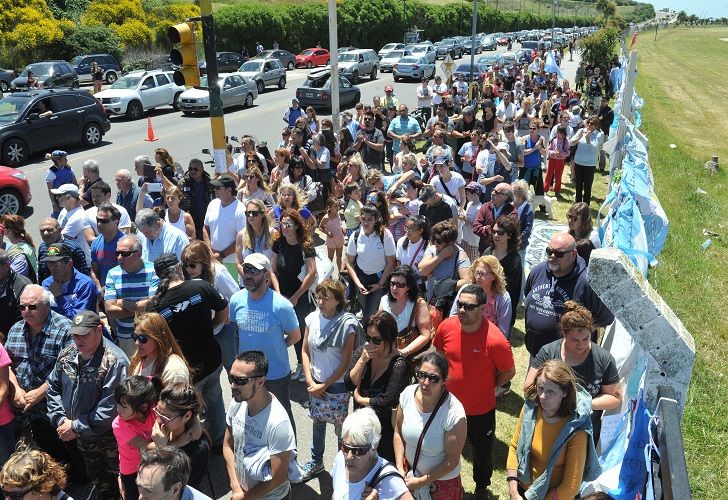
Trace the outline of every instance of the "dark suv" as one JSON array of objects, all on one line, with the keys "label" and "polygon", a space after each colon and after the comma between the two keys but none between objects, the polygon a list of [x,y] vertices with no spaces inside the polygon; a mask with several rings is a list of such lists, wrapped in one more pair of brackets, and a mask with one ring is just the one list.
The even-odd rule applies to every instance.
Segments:
[{"label": "dark suv", "polygon": [[27,78],[29,71],[32,71],[35,77],[44,89],[54,88],[79,88],[79,82],[78,76],[71,65],[67,61],[57,61],[46,61],[30,64],[24,69],[20,75],[11,82],[11,91],[23,90],[28,89]]},{"label": "dark suv", "polygon": [[33,90],[8,94],[0,100],[0,150],[3,163],[9,166],[15,167],[27,162],[32,154],[76,143],[91,147],[96,146],[100,143],[104,134],[109,131],[111,126],[103,106],[86,91],[57,89],[55,90]]},{"label": "dark suv", "polygon": [[[242,54],[233,52],[217,52],[216,55],[218,73],[229,72],[235,72],[242,64],[249,59],[245,57]],[[199,65],[200,74],[204,76],[207,72],[207,66],[206,61],[201,61]]]},{"label": "dark suv", "polygon": [[83,83],[92,83],[93,77],[91,73],[93,63],[95,62],[100,66],[103,71],[104,77],[104,81],[109,84],[113,84],[121,73],[121,69],[117,60],[111,54],[94,54],[90,55],[80,55],[73,58],[70,62],[78,76],[79,81]]}]

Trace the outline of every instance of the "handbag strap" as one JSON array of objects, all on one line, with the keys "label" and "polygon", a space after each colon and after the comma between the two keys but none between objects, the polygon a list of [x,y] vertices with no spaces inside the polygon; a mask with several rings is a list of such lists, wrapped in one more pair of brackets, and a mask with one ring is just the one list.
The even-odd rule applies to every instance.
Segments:
[{"label": "handbag strap", "polygon": [[377,470],[371,480],[367,483],[367,487],[371,488],[376,489],[376,485],[382,480],[388,477],[394,476],[398,476],[399,478],[403,479],[400,473],[396,469],[391,471],[386,472],[382,474],[383,469],[384,469],[388,466],[394,466],[389,462],[385,461]]},{"label": "handbag strap", "polygon": [[418,462],[421,450],[425,435],[432,422],[438,411],[443,404],[449,393],[447,389],[445,389],[442,394],[421,432],[416,449],[415,456],[412,465],[411,470],[416,472],[416,467]]},{"label": "handbag strap", "polygon": [[422,249],[422,248],[425,243],[425,241],[423,237],[421,242],[414,253],[410,263],[409,266],[412,267],[415,259]]},{"label": "handbag strap", "polygon": [[410,328],[413,326],[413,322],[418,304],[419,304],[420,298],[418,298],[414,303],[413,307],[408,323],[408,328]]},{"label": "handbag strap", "polygon": [[443,187],[446,193],[449,197],[454,199],[454,198],[450,192],[446,184],[443,180],[441,176],[438,179],[441,184]]}]

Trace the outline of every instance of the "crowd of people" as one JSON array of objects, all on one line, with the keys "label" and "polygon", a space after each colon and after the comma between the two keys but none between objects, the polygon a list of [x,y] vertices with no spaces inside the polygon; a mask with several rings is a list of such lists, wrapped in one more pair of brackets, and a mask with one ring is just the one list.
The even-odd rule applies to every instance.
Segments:
[{"label": "crowd of people", "polygon": [[[432,117],[423,129],[389,88],[370,106],[359,106],[335,134],[332,122],[300,109],[295,98],[286,114],[281,144],[271,153],[246,134],[240,156],[228,155],[227,172],[207,173],[201,160],[191,159],[185,171],[164,148],[133,160],[133,169],[115,172],[116,198],[93,159],[85,162],[78,180],[63,151],[53,151],[46,179],[54,213],[40,222],[38,246],[21,216],[5,215],[0,223],[0,471],[0,486],[6,498],[63,498],[65,483],[89,484],[100,498],[199,498],[211,454],[223,453],[233,498],[289,499],[292,483],[307,481],[328,469],[332,473],[334,498],[405,498],[462,499],[461,456],[466,441],[472,445],[475,498],[487,498],[492,481],[497,399],[509,394],[516,370],[510,341],[518,308],[523,306],[529,367],[524,376],[525,403],[505,463],[511,498],[574,498],[582,481],[597,473],[594,446],[598,440],[601,412],[622,404],[614,358],[597,344],[597,330],[614,319],[585,280],[590,251],[600,244],[591,226],[590,187],[601,151],[606,97],[596,110],[563,80],[558,86],[537,57],[531,64],[513,67],[464,101],[462,86],[423,82],[417,91],[418,107],[430,107]],[[533,193],[543,195],[552,179],[558,194],[565,163],[572,159],[577,202],[568,210],[568,232],[554,234],[546,249],[547,260],[526,271],[524,259],[534,221]],[[310,423],[293,420],[291,385],[305,386]],[[340,448],[333,463],[324,463],[327,424],[332,424]],[[310,429],[313,439],[308,462],[299,457],[297,435]],[[221,381],[226,373],[234,401],[225,409]],[[291,368],[287,348],[294,346],[296,365]],[[326,256],[316,250],[317,238],[325,242]],[[530,129],[522,139],[517,134],[522,123]]]}]

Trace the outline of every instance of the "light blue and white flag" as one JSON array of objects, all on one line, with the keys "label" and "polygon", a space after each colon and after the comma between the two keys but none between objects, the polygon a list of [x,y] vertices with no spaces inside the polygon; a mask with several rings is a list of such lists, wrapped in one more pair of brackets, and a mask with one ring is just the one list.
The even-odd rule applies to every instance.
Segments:
[{"label": "light blue and white flag", "polygon": [[564,76],[560,68],[556,63],[556,61],[552,51],[548,51],[546,54],[546,61],[544,67],[544,71],[548,73],[553,73],[557,74],[560,80],[564,79]]}]

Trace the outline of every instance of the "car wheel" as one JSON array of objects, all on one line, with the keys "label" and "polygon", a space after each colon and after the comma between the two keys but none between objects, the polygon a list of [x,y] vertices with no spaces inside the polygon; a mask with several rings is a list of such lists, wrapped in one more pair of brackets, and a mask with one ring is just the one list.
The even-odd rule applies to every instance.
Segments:
[{"label": "car wheel", "polygon": [[181,108],[179,100],[182,92],[177,92],[174,96],[172,104],[173,109],[177,111],[181,111]]},{"label": "car wheel", "polygon": [[8,83],[4,81],[0,81],[0,90],[4,93],[8,92],[10,88],[9,84]]},{"label": "car wheel", "polygon": [[377,77],[377,67],[374,67],[371,73],[370,78],[373,82],[374,79],[375,81]]},{"label": "car wheel", "polygon": [[351,84],[356,84],[359,82],[359,78],[358,71],[354,71],[352,74]]},{"label": "car wheel", "polygon": [[8,166],[15,167],[19,166],[26,161],[27,161],[29,152],[25,144],[20,139],[10,139],[3,145],[3,157],[4,161]]},{"label": "car wheel", "polygon": [[185,116],[189,116],[193,113],[190,111],[182,111]]},{"label": "car wheel", "polygon": [[90,123],[84,127],[82,138],[82,143],[86,146],[90,147],[97,146],[101,141],[103,134],[102,130],[97,123]]},{"label": "car wheel", "polygon": [[111,71],[107,73],[106,78],[106,83],[110,85],[114,83],[117,79],[117,76],[115,72]]},{"label": "car wheel", "polygon": [[293,62],[289,62],[287,66],[288,71],[289,70],[293,70],[295,66]]},{"label": "car wheel", "polygon": [[279,79],[278,84],[278,88],[280,89],[284,89],[286,86],[286,80],[285,76],[283,76]]},{"label": "car wheel", "polygon": [[262,80],[258,80],[256,83],[257,88],[258,92],[259,95],[265,92],[265,85],[263,81]]},{"label": "car wheel", "polygon": [[11,188],[0,190],[0,215],[16,214],[23,208],[23,202],[18,192]]},{"label": "car wheel", "polygon": [[252,93],[248,93],[245,100],[244,105],[245,108],[249,108],[253,106],[253,102],[254,100],[253,95]]},{"label": "car wheel", "polygon": [[129,119],[133,120],[137,120],[143,117],[144,110],[142,104],[137,100],[132,100],[128,105],[126,114]]},{"label": "car wheel", "polygon": [[327,59],[324,65],[324,66],[328,66],[330,63],[330,59]]},{"label": "car wheel", "polygon": [[309,61],[306,63],[306,67],[307,69],[311,69],[313,66],[312,67],[312,63],[313,62]]},{"label": "car wheel", "polygon": [[396,83],[397,82],[399,81],[399,77],[395,76],[394,75],[393,79]]}]

